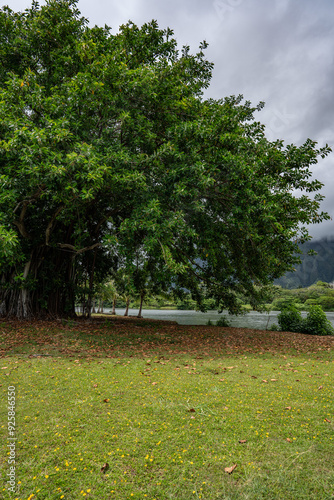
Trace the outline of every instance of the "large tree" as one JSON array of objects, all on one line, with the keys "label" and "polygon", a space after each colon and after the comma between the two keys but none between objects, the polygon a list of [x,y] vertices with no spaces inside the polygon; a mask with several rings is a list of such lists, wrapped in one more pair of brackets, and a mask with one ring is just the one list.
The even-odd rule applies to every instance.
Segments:
[{"label": "large tree", "polygon": [[107,26],[90,28],[77,9],[75,0],[49,0],[44,7],[35,3],[22,14],[3,7],[0,15],[0,314],[22,317],[73,314],[77,282],[85,273],[92,293],[95,274],[99,275],[111,265],[117,268],[117,259],[129,259],[136,248],[156,266],[149,274],[165,278],[174,290],[189,289],[201,307],[205,294],[215,298],[218,306],[237,311],[237,294],[241,292],[251,297],[255,305],[259,299],[258,285],[266,285],[292,268],[297,261],[297,244],[310,238],[304,225],[329,218],[327,214],[319,211],[321,183],[311,179],[313,165],[330,151],[328,147],[317,149],[315,142],[308,140],[300,147],[266,140],[264,127],[253,118],[263,104],[253,107],[240,96],[216,100],[203,100],[203,92],[209,85],[213,65],[204,58],[205,41],[201,44],[197,54],[191,55],[187,46],[179,53],[171,29],[160,30],[155,20],[139,28],[129,21],[115,36]]}]

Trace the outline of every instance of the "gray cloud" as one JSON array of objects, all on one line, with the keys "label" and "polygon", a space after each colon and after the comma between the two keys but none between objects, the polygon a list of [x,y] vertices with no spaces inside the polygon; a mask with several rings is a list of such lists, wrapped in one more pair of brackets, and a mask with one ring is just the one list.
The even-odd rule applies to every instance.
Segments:
[{"label": "gray cloud", "polygon": [[[130,19],[138,25],[156,18],[160,26],[172,28],[180,45],[189,44],[194,52],[202,40],[206,39],[210,45],[207,51],[207,58],[215,63],[214,75],[211,86],[206,95],[217,98],[240,93],[254,104],[260,101],[266,101],[266,108],[257,116],[266,126],[268,139],[284,139],[286,143],[302,143],[309,137],[317,141],[321,146],[327,143],[334,147],[334,2],[330,0],[249,0],[172,0],[168,2],[153,0],[94,0],[79,0],[78,6],[84,16],[88,18],[91,24],[110,25],[116,33],[120,24],[126,23]],[[327,196],[321,208],[334,215],[334,153],[314,168],[315,177],[325,184],[322,193]],[[334,223],[331,221],[312,227],[310,232],[317,238],[334,235]],[[21,10],[29,6],[29,0],[8,0],[9,6],[14,10]]]}]

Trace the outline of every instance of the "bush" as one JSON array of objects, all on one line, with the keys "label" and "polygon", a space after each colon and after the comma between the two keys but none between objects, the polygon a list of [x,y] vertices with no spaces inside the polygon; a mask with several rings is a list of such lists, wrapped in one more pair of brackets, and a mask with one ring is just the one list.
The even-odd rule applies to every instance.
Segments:
[{"label": "bush", "polygon": [[295,307],[291,306],[288,308],[284,308],[281,312],[277,317],[280,328],[283,331],[297,332],[302,333],[301,331],[303,319],[300,313]]},{"label": "bush", "polygon": [[229,327],[230,325],[230,323],[225,316],[222,316],[218,321],[217,319],[216,326],[225,327]]},{"label": "bush", "polygon": [[269,327],[269,331],[278,331],[279,329],[278,325],[277,324],[273,324]]},{"label": "bush", "polygon": [[285,331],[304,333],[314,335],[334,335],[334,329],[320,305],[312,305],[306,319],[303,319],[299,311],[293,307],[282,310],[278,317],[278,321],[280,326],[280,330]]},{"label": "bush", "polygon": [[325,295],[320,297],[319,297],[318,301],[320,306],[325,310],[334,310],[334,295]]},{"label": "bush", "polygon": [[326,315],[322,309],[320,305],[314,305],[310,307],[310,309],[307,318],[303,322],[303,333],[314,335],[330,335],[334,334],[334,329],[332,325],[328,319],[327,319]]}]

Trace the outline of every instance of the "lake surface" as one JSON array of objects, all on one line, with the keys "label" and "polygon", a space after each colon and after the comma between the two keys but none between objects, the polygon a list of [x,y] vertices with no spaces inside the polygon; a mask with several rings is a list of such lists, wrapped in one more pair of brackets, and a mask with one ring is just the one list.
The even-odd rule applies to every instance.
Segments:
[{"label": "lake surface", "polygon": [[[228,315],[228,313],[219,314],[215,311],[210,311],[203,313],[197,311],[179,310],[150,310],[144,309],[142,312],[143,317],[152,319],[176,321],[177,323],[187,325],[204,325],[210,320],[214,325],[217,320],[223,316],[225,316],[233,327],[251,328],[258,329],[266,329],[275,323],[278,324],[277,317],[279,313],[277,310],[269,313],[261,313],[252,311],[237,317]],[[334,327],[334,312],[329,312],[325,314]],[[129,316],[137,316],[138,312],[138,309],[129,309]],[[116,309],[116,315],[124,315],[125,309]],[[302,312],[302,316],[305,317],[308,313]],[[104,312],[110,312],[110,309],[105,309]]]}]

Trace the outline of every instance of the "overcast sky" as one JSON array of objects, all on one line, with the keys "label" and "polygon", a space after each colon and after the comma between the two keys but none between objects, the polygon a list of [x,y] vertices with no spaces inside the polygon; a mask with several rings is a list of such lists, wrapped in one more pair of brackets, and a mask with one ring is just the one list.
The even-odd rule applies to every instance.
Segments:
[{"label": "overcast sky", "polygon": [[[230,95],[242,94],[254,104],[265,100],[266,107],[257,115],[257,119],[266,125],[268,139],[284,139],[286,144],[293,143],[299,145],[309,138],[318,141],[320,147],[327,143],[334,148],[334,0],[168,0],[79,0],[78,6],[83,16],[89,19],[91,25],[110,25],[116,33],[120,25],[130,20],[140,25],[153,19],[157,20],[161,28],[171,27],[180,45],[188,44],[194,52],[202,40],[208,41],[207,58],[215,64],[211,86],[206,97],[220,98]],[[315,177],[325,184],[322,191],[326,198],[321,207],[334,217],[334,152],[325,160],[321,160],[314,170]],[[310,232],[316,238],[329,236],[334,238],[334,221],[312,226]],[[1,4],[7,4],[15,11],[23,10],[31,5],[29,0],[0,0]]]}]

